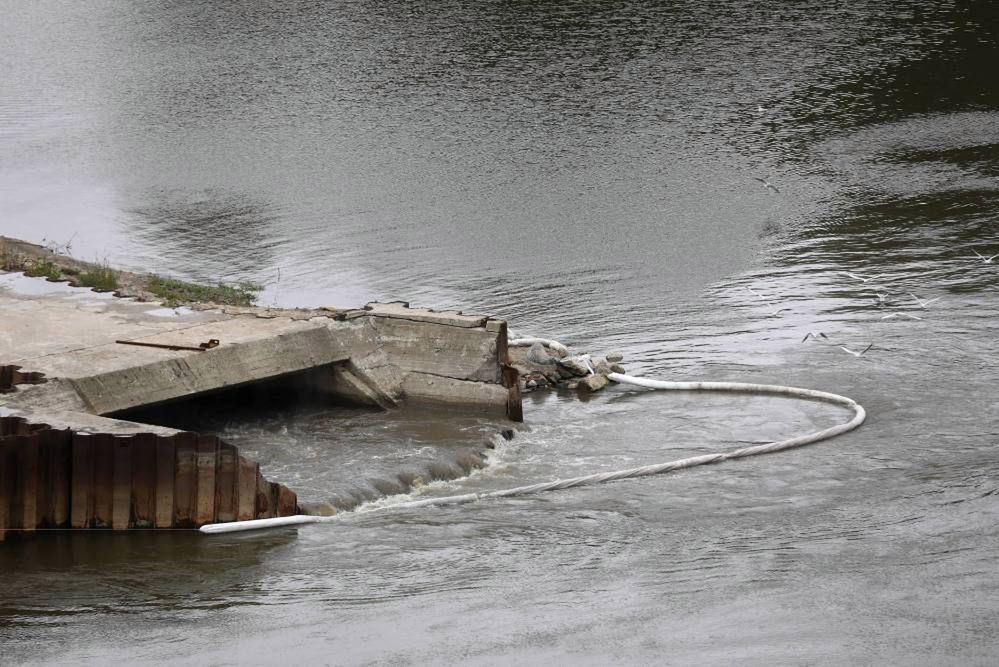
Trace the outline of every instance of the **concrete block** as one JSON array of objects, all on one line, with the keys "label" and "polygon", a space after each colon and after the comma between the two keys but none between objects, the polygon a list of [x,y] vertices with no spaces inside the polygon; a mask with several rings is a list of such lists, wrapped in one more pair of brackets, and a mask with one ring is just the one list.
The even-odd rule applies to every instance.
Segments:
[{"label": "concrete block", "polygon": [[459,379],[496,383],[500,382],[500,370],[497,355],[497,334],[488,332],[483,328],[462,328],[432,323],[384,318],[373,323],[382,344],[382,348],[395,365],[405,372],[420,372],[447,376]]},{"label": "concrete block", "polygon": [[350,356],[334,343],[331,331],[322,325],[244,343],[225,344],[205,352],[191,352],[180,358],[172,358],[73,380],[76,391],[95,414],[106,414],[140,406],[152,405],[184,397],[271,378],[345,360]]},{"label": "concrete block", "polygon": [[483,316],[467,316],[457,312],[439,312],[427,309],[411,309],[405,302],[385,303],[372,302],[366,305],[365,309],[369,315],[381,318],[403,319],[413,321],[433,323],[462,328],[476,328],[485,326],[487,318]]},{"label": "concrete block", "polygon": [[388,409],[396,406],[397,402],[393,396],[383,391],[378,382],[374,378],[368,377],[364,371],[349,361],[319,369],[310,374],[309,382],[322,393],[344,402],[384,409]]},{"label": "concrete block", "polygon": [[405,398],[409,400],[431,402],[482,410],[490,413],[507,414],[509,395],[508,389],[498,384],[494,384],[470,381],[415,372],[404,375],[403,390]]}]

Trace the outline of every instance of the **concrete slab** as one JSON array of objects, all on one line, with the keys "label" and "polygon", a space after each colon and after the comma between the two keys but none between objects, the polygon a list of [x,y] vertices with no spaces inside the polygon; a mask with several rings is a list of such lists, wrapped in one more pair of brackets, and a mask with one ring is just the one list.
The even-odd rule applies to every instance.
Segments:
[{"label": "concrete slab", "polygon": [[481,316],[470,316],[464,315],[460,312],[450,311],[437,311],[429,309],[410,308],[408,303],[402,302],[381,303],[373,302],[365,305],[365,310],[372,316],[433,323],[462,328],[484,327],[488,318]]},{"label": "concrete slab", "polygon": [[[357,397],[386,408],[402,397],[507,411],[509,392],[501,370],[507,356],[503,322],[485,317],[410,308],[405,303],[371,304],[341,317],[336,309],[304,312],[245,308],[231,309],[167,308],[157,302],[140,302],[15,274],[0,274],[0,365],[17,365],[25,372],[41,373],[51,382],[0,397],[0,405],[44,418],[52,413],[104,415],[322,367],[337,365],[332,377],[340,395]],[[125,344],[120,341],[194,348],[215,339],[219,345],[204,352]],[[117,424],[116,433],[129,427]]]}]

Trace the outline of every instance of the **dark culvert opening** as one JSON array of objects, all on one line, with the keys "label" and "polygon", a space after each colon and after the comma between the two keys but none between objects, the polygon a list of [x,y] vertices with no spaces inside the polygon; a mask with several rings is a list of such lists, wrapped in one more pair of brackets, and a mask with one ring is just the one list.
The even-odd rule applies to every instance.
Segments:
[{"label": "dark culvert opening", "polygon": [[321,408],[325,407],[351,411],[380,412],[379,408],[346,398],[337,391],[332,380],[334,366],[325,366],[195,395],[163,403],[124,410],[106,415],[118,419],[204,433],[216,433],[220,424],[243,418],[250,418],[262,412],[293,411],[306,407]]},{"label": "dark culvert opening", "polygon": [[428,482],[461,478],[487,463],[489,453],[502,439],[500,432],[505,424],[478,414],[470,414],[424,405],[405,405],[386,411],[371,405],[363,405],[340,394],[331,378],[332,365],[173,401],[106,415],[119,419],[214,435],[238,447],[241,453],[259,462],[266,477],[296,491],[300,505],[329,504],[339,510],[351,509],[364,502],[409,491]]}]

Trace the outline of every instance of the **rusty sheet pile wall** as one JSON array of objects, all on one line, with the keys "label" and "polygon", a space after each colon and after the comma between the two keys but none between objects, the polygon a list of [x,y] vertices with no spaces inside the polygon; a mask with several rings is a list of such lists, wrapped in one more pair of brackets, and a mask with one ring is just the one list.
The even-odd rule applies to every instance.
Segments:
[{"label": "rusty sheet pile wall", "polygon": [[121,435],[95,434],[54,429],[13,417],[0,418],[0,541],[13,532],[58,528],[152,529],[193,528],[209,523],[293,515],[297,512],[297,496],[284,486],[264,480],[257,463],[239,455],[237,448],[215,437],[183,432],[169,437],[150,434]]}]

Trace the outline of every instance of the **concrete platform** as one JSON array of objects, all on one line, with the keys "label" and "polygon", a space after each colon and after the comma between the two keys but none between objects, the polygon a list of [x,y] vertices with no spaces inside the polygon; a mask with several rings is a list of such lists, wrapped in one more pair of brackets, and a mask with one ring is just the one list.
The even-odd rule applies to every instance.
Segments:
[{"label": "concrete platform", "polygon": [[300,512],[294,491],[265,479],[254,462],[240,456],[236,448],[221,440],[116,418],[123,411],[224,391],[242,385],[292,377],[329,396],[331,401],[346,401],[390,408],[402,401],[426,402],[521,420],[521,402],[516,372],[509,365],[505,322],[487,317],[409,308],[405,303],[373,304],[352,310],[282,311],[244,307],[166,308],[159,304],[112,296],[13,273],[0,273],[0,540],[12,530],[22,532],[45,528],[191,528],[210,522],[281,516]]},{"label": "concrete platform", "polygon": [[[44,384],[21,385],[18,391],[0,395],[0,408],[31,419],[71,424],[73,413],[100,416],[316,369],[328,369],[323,385],[333,395],[387,407],[403,399],[432,401],[466,409],[481,409],[518,418],[519,396],[502,373],[507,360],[505,323],[485,317],[410,308],[405,304],[370,304],[363,308],[303,318],[300,312],[240,308],[237,314],[220,310],[169,309],[154,303],[133,301],[16,274],[0,274],[0,365],[19,367],[17,372],[43,374]],[[203,351],[131,345],[124,342],[196,348],[214,339],[219,345]],[[134,426],[99,422],[111,432],[133,432]],[[79,427],[94,428],[95,420],[81,417]]]}]

